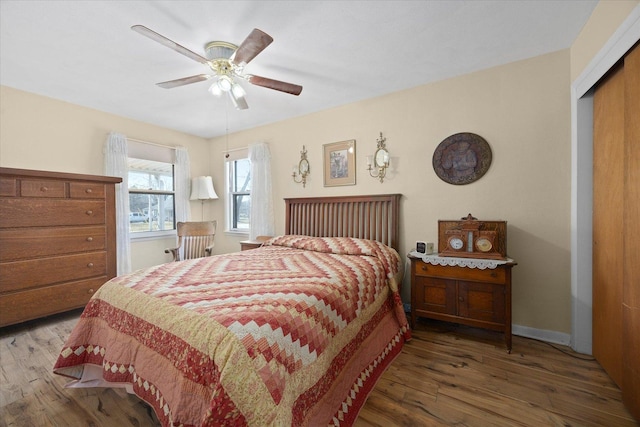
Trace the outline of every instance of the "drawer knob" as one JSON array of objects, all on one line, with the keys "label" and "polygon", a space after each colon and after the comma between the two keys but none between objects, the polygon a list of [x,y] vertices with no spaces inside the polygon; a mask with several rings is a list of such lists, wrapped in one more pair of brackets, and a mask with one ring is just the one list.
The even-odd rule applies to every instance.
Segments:
[{"label": "drawer knob", "polygon": [[423,271],[427,271],[427,267],[423,265],[421,268]]},{"label": "drawer knob", "polygon": [[85,239],[89,242],[92,242],[93,241],[93,237],[87,237],[87,239]]},{"label": "drawer knob", "polygon": [[463,302],[464,301],[464,297],[460,296],[459,299],[459,301]]},{"label": "drawer knob", "polygon": [[86,213],[88,215],[92,215],[93,213],[93,211],[91,210],[87,210]]},{"label": "drawer knob", "polygon": [[93,294],[94,293],[94,289],[92,288],[91,287],[88,291],[89,294]]},{"label": "drawer knob", "polygon": [[92,193],[92,189],[88,188],[84,191],[86,191],[86,193]]},{"label": "drawer knob", "polygon": [[490,273],[491,277],[497,277],[497,273],[496,272],[492,272]]},{"label": "drawer knob", "polygon": [[87,267],[91,268],[95,265],[91,262],[87,264]]},{"label": "drawer knob", "polygon": [[43,186],[39,189],[43,192],[44,192],[48,191],[48,187],[44,186]]}]

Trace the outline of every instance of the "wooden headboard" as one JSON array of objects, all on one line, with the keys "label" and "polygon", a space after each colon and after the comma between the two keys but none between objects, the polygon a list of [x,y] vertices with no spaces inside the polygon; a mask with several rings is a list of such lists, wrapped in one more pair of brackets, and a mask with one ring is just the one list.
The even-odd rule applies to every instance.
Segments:
[{"label": "wooden headboard", "polygon": [[388,194],[386,195],[372,195],[304,198],[285,198],[286,208],[285,234],[297,234],[318,237],[351,237],[375,240],[399,250],[399,209],[401,194]]}]

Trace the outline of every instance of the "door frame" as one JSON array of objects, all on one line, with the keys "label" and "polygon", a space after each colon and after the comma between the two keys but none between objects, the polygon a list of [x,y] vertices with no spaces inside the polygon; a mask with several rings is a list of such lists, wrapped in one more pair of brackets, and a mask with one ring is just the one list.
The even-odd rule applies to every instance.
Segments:
[{"label": "door frame", "polygon": [[575,351],[586,354],[592,354],[592,264],[593,162],[593,91],[595,85],[624,55],[640,38],[640,5],[637,5],[571,86],[571,271],[572,319],[571,346]]}]

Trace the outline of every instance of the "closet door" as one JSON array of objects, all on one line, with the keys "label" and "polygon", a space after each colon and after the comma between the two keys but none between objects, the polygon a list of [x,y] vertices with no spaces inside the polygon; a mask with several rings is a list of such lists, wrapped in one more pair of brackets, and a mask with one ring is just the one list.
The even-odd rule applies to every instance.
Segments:
[{"label": "closet door", "polygon": [[618,65],[599,85],[594,95],[593,209],[593,355],[619,387],[622,381],[622,297],[624,241],[623,237],[624,227],[623,193],[624,187],[624,68]]},{"label": "closet door", "polygon": [[594,142],[593,271],[593,354],[610,376],[621,388],[624,402],[636,418],[640,420],[640,316],[640,49],[637,43],[618,65],[599,83],[594,95]]},{"label": "closet door", "polygon": [[640,420],[640,45],[637,44],[625,58],[624,62],[625,82],[625,176],[624,213],[625,252],[624,261],[622,315],[623,313],[623,375],[622,384],[623,400],[637,420]]}]

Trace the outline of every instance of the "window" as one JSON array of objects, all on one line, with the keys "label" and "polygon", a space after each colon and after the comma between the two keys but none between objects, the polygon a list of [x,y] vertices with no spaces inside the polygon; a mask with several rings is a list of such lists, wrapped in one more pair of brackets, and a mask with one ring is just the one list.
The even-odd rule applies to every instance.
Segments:
[{"label": "window", "polygon": [[229,231],[249,232],[250,220],[251,186],[251,165],[248,158],[239,158],[226,162],[228,183],[227,227]]},{"label": "window", "polygon": [[174,165],[170,163],[129,157],[128,162],[129,208],[129,225],[131,235],[142,233],[156,232],[175,229],[175,200]]}]

